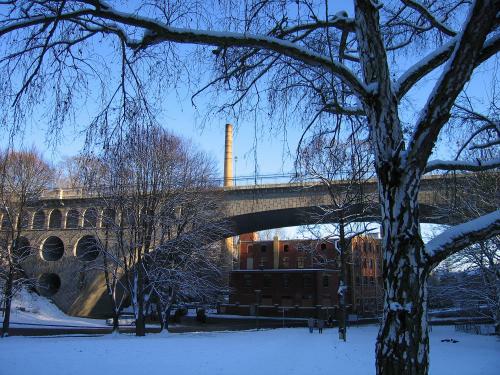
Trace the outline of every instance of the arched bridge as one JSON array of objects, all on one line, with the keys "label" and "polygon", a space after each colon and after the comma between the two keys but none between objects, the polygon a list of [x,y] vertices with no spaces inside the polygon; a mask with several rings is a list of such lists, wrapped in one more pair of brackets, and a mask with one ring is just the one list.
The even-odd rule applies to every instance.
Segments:
[{"label": "arched bridge", "polygon": [[[58,189],[47,193],[37,202],[33,203],[21,220],[23,227],[23,240],[25,244],[37,250],[35,256],[29,258],[23,265],[27,274],[38,279],[40,285],[44,286],[43,293],[50,296],[62,310],[72,315],[87,316],[98,316],[108,311],[101,305],[105,292],[105,286],[102,274],[95,265],[101,261],[101,255],[85,251],[103,228],[103,218],[109,216],[99,204],[99,198],[88,194],[80,189],[65,190]],[[330,199],[326,189],[319,183],[289,183],[230,187],[220,188],[225,219],[232,224],[232,235],[266,229],[305,224],[317,221],[318,206],[328,206]],[[419,197],[423,221],[443,223],[451,217],[439,215],[439,207],[446,203],[443,197],[446,193],[446,177],[430,177],[424,179]],[[361,188],[376,201],[376,182],[366,182]],[[372,204],[365,212],[365,219],[376,220],[379,214],[377,204]],[[1,220],[3,229],[7,224],[4,214]],[[343,185],[338,183],[338,193],[342,195]],[[331,216],[329,221],[335,221],[335,217]],[[119,220],[113,216],[112,220]]]}]

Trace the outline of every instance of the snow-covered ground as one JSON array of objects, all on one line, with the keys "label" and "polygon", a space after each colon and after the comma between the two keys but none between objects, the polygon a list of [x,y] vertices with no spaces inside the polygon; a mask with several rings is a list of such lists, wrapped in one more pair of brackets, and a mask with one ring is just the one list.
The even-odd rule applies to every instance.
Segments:
[{"label": "snow-covered ground", "polygon": [[[71,317],[65,314],[55,305],[48,299],[27,291],[23,289],[16,295],[12,305],[11,314],[11,327],[41,326],[62,326],[69,327],[73,326],[80,327],[101,327],[105,326],[105,321],[101,320],[81,318]],[[0,323],[4,320],[0,314]]]},{"label": "snow-covered ground", "polygon": [[[42,338],[12,337],[0,340],[0,375],[33,375],[59,375],[115,374],[126,375],[171,373],[176,375],[187,374],[236,374],[240,375],[253,374],[293,375],[312,374],[374,374],[374,344],[377,330],[376,326],[352,327],[348,332],[348,343],[339,342],[335,330],[326,330],[324,334],[309,334],[306,328],[300,329],[295,328],[257,331],[174,334],[167,335],[153,334],[140,338],[128,335],[93,337],[56,337]],[[434,327],[431,334],[431,374],[468,374],[498,374],[500,367],[500,343],[496,337],[474,335],[457,332],[451,327]],[[449,338],[456,339],[458,343],[440,342]]]}]

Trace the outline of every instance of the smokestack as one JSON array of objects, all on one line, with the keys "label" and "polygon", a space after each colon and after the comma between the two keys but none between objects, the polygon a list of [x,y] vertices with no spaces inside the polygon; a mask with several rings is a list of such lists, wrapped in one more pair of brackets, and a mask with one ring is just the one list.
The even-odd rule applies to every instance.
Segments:
[{"label": "smokestack", "polygon": [[[225,133],[225,142],[224,165],[224,187],[230,187],[234,185],[233,172],[233,152],[232,148],[233,142],[233,128],[231,124],[226,124]],[[225,246],[229,256],[231,260],[231,268],[233,269],[237,268],[239,260],[238,254],[236,253],[234,245],[233,238],[231,237],[225,239]]]},{"label": "smokestack", "polygon": [[225,143],[224,166],[224,187],[232,186],[234,185],[233,172],[233,126],[230,124],[226,124],[225,135]]}]

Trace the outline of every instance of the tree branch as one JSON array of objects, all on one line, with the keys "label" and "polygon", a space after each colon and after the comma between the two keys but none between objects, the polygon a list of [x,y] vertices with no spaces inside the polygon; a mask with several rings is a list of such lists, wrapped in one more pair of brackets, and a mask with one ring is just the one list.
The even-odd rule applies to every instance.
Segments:
[{"label": "tree branch", "polygon": [[172,27],[159,21],[150,18],[117,11],[111,8],[91,11],[94,16],[147,30],[142,39],[128,44],[132,48],[140,49],[162,42],[174,42],[184,44],[200,44],[226,47],[227,46],[250,47],[270,50],[314,66],[319,66],[332,73],[345,83],[362,98],[366,97],[369,91],[363,82],[349,69],[344,65],[304,47],[298,46],[293,42],[265,35],[252,35],[244,33],[224,32],[205,30],[198,30]]},{"label": "tree branch", "polygon": [[449,36],[455,36],[456,32],[451,29],[443,23],[435,18],[434,16],[428,8],[422,4],[416,1],[412,0],[403,0],[403,3],[415,10],[428,20],[432,26],[436,27],[440,31]]},{"label": "tree branch", "polygon": [[[418,62],[411,67],[402,75],[400,77],[394,86],[394,90],[398,98],[400,99],[405,96],[408,91],[422,78],[445,62],[446,62],[456,47],[460,37],[455,37],[447,43]],[[485,42],[476,63],[476,67],[500,51],[500,35],[496,35]]]},{"label": "tree branch", "polygon": [[467,222],[450,228],[427,243],[425,249],[430,266],[434,266],[449,256],[479,241],[488,239],[500,234],[500,209],[496,211]]},{"label": "tree branch", "polygon": [[408,163],[412,163],[423,171],[431,153],[440,130],[449,119],[454,102],[466,83],[470,78],[473,70],[477,64],[487,35],[494,26],[496,13],[495,9],[500,10],[500,0],[476,1],[471,11],[466,24],[455,47],[454,51],[427,102],[417,122],[415,131],[409,144],[408,153]]},{"label": "tree branch", "polygon": [[483,161],[479,159],[475,161],[451,160],[433,160],[427,163],[424,174],[436,170],[459,171],[475,171],[475,172],[488,170],[500,167],[500,157],[495,159]]}]

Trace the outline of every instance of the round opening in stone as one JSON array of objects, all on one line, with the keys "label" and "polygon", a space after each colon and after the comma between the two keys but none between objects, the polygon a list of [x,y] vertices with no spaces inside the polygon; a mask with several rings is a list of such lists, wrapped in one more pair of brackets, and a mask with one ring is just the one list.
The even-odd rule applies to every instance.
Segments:
[{"label": "round opening in stone", "polygon": [[42,248],[42,252],[41,254],[43,259],[47,261],[57,261],[63,256],[64,252],[64,245],[61,239],[55,236],[52,236],[47,238],[43,244]]},{"label": "round opening in stone", "polygon": [[61,283],[60,277],[54,273],[45,273],[40,275],[38,279],[37,285],[37,289],[40,295],[48,297],[55,295],[58,291],[60,289]]},{"label": "round opening in stone", "polygon": [[99,242],[94,236],[86,235],[81,238],[78,242],[76,246],[76,255],[80,260],[85,261],[93,261],[98,257],[99,253]]}]

